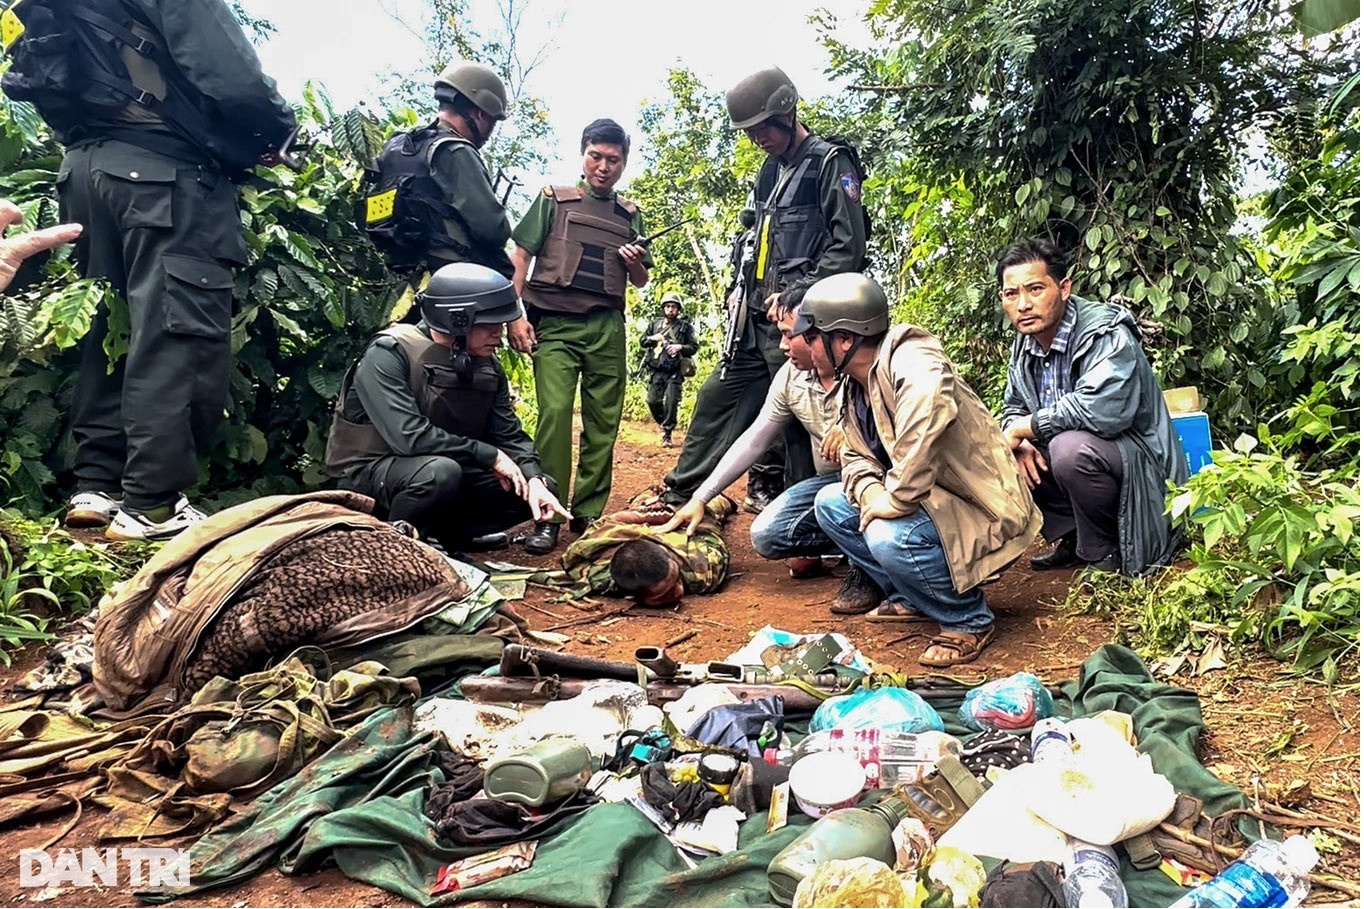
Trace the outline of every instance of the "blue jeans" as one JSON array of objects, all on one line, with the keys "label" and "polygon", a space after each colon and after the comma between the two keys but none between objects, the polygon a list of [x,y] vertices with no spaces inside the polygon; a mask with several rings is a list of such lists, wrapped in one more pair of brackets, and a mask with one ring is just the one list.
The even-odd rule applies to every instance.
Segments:
[{"label": "blue jeans", "polygon": [[944,631],[979,633],[992,625],[994,618],[979,587],[960,594],[955,589],[937,528],[923,507],[901,518],[872,520],[865,532],[859,531],[860,509],[849,503],[840,485],[822,489],[815,499],[815,512],[819,525],[852,562],[880,585],[893,603],[913,608],[938,623]]},{"label": "blue jeans", "polygon": [[837,471],[828,474],[818,475],[796,483],[771,502],[754,520],[751,526],[752,545],[757,554],[766,559],[780,559],[799,556],[812,557],[837,553],[837,548],[820,526],[814,511],[816,496],[825,486],[841,484],[841,474]]}]

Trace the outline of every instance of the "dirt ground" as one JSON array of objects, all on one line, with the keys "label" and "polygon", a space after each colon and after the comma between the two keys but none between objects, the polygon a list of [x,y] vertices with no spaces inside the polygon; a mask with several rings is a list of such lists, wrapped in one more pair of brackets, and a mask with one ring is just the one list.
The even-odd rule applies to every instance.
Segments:
[{"label": "dirt ground", "polygon": [[[1359,884],[1360,707],[1358,683],[1330,688],[1281,675],[1281,665],[1267,659],[1231,660],[1231,665],[1195,678],[1177,674],[1172,683],[1199,691],[1208,728],[1200,757],[1219,775],[1264,802],[1340,823],[1330,831],[1338,851],[1323,851],[1319,870]],[[908,672],[920,671],[915,659],[929,642],[927,626],[871,623],[862,618],[833,616],[826,608],[840,582],[838,576],[793,582],[782,564],[758,559],[746,541],[751,516],[742,512],[727,525],[732,574],[724,590],[713,596],[688,598],[677,610],[616,612],[621,602],[605,600],[598,615],[553,600],[553,593],[535,588],[517,607],[536,629],[551,629],[586,617],[589,622],[561,629],[574,637],[565,652],[628,661],[638,645],[661,645],[694,630],[698,634],[668,649],[680,661],[723,659],[767,623],[793,632],[843,631],[869,658]],[[979,661],[958,669],[958,676],[995,678],[1026,669],[1051,684],[1071,680],[1086,657],[1119,634],[1111,619],[1067,614],[1060,608],[1071,576],[1067,571],[1038,574],[1018,565],[986,593],[998,617],[999,635]],[[398,906],[407,902],[385,892],[347,880],[335,868],[290,878],[272,870],[243,883],[194,897],[197,906]],[[21,848],[45,848],[69,824],[70,816],[0,832],[0,902],[14,906],[49,900],[55,906],[137,906],[127,891],[71,890],[45,894],[18,887],[17,855]],[[653,427],[627,422],[617,447],[613,507],[618,507],[639,487],[662,480],[678,451],[660,448]],[[58,844],[59,848],[93,847],[101,809],[92,808]],[[3,686],[37,660],[30,652],[0,678]],[[1316,887],[1311,903],[1339,902],[1348,895]],[[515,549],[501,555],[515,561],[535,564]],[[568,535],[556,553],[539,562],[554,565]],[[730,493],[742,497],[742,480]]]}]

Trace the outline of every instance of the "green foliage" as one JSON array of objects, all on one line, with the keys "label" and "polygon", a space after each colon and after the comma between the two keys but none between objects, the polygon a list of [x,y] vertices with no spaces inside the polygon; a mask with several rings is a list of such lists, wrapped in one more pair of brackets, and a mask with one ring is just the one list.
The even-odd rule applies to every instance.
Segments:
[{"label": "green foliage", "polygon": [[43,616],[29,610],[38,601],[55,602],[55,595],[41,586],[41,576],[35,572],[25,571],[16,562],[7,540],[0,536],[0,579],[0,662],[9,667],[12,658],[10,651],[34,641],[52,640],[52,635],[46,631],[49,619]]},{"label": "green foliage", "polygon": [[[229,412],[206,459],[198,493],[220,507],[263,494],[295,492],[322,482],[321,464],[331,407],[344,371],[411,288],[387,272],[381,257],[354,223],[362,169],[390,129],[410,122],[381,123],[355,111],[337,117],[324,92],[308,87],[300,121],[321,135],[300,172],[261,169],[240,191],[241,219],[251,261],[237,275],[230,345],[234,358]],[[62,443],[62,414],[69,410],[69,383],[76,364],[71,350],[90,328],[96,311],[106,305],[111,329],[104,345],[112,363],[126,352],[127,310],[101,283],[75,280],[69,257],[53,257],[46,267],[46,281],[0,299],[0,418],[6,426],[0,448],[6,495],[34,513],[51,508],[61,496],[60,474],[70,465],[71,445]],[[54,217],[55,146],[20,104],[0,107],[0,160],[9,153],[11,170],[0,181],[0,190],[33,209],[38,225]]]},{"label": "green foliage", "polygon": [[28,520],[15,510],[0,511],[0,525],[15,542],[18,572],[38,579],[39,583],[29,593],[39,593],[52,606],[67,614],[81,614],[89,611],[112,585],[130,578],[160,548],[160,544],[131,542],[85,542],[75,538],[52,521],[45,523]]},{"label": "green foliage", "polygon": [[1303,72],[1339,71],[1351,58],[1337,43],[1310,57],[1298,51],[1291,20],[1276,6],[1193,0],[1079,3],[1068,0],[948,0],[877,0],[867,19],[882,47],[865,54],[828,41],[836,70],[872,90],[861,117],[875,155],[866,192],[881,224],[900,224],[877,241],[902,274],[906,312],[940,333],[967,376],[987,395],[1007,338],[995,294],[992,268],[1002,247],[1027,235],[1048,235],[1074,255],[1076,290],[1087,297],[1122,299],[1165,331],[1153,356],[1168,385],[1197,384],[1212,403],[1208,410],[1224,433],[1269,416],[1275,406],[1262,366],[1293,319],[1286,319],[1236,224],[1236,191],[1246,125],[1274,122]]}]

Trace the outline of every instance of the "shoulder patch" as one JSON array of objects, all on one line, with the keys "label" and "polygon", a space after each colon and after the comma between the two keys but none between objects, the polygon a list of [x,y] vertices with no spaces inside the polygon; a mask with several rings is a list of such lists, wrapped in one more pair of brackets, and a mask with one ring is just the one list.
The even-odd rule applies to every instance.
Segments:
[{"label": "shoulder patch", "polygon": [[552,198],[554,195],[554,188],[551,186],[547,186],[543,188],[542,193],[544,196]]},{"label": "shoulder patch", "polygon": [[840,175],[839,180],[840,185],[845,195],[854,202],[861,203],[861,193],[860,182],[855,172],[847,172]]}]

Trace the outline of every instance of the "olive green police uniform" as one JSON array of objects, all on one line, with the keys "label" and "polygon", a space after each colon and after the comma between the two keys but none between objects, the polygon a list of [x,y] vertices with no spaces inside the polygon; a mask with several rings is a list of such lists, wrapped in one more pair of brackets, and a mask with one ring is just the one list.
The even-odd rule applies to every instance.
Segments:
[{"label": "olive green police uniform", "polygon": [[[668,501],[679,504],[689,498],[735,441],[758,416],[771,380],[786,359],[780,348],[781,333],[761,309],[766,298],[796,284],[808,284],[832,274],[863,269],[867,240],[858,179],[850,154],[810,134],[802,143],[789,165],[783,161],[770,188],[760,180],[760,198],[756,198],[758,243],[754,290],[746,301],[750,308],[742,344],[723,376],[718,368],[703,382],[677,464],[665,479]],[[787,484],[815,475],[813,461],[802,430],[796,427],[787,436]]]},{"label": "olive green police uniform", "polygon": [[[198,482],[198,458],[205,453],[228,402],[233,269],[248,262],[234,185],[202,143],[192,143],[148,107],[130,104],[120,117],[83,123],[61,136],[68,146],[57,180],[61,220],[84,224],[75,253],[82,276],[107,278],[127,304],[130,326],[128,353],[110,370],[103,346],[108,330],[107,308],[101,307],[82,343],[82,357],[71,406],[77,492],[123,493],[125,507],[143,512],[174,504],[180,492]],[[133,33],[164,48],[189,86],[209,100],[216,115],[213,127],[282,142],[295,126],[295,115],[260,69],[259,59],[222,0],[129,0],[147,26],[133,26]],[[133,85],[158,97],[166,93],[165,77],[152,61],[128,49],[122,53]]]},{"label": "olive green police uniform", "polygon": [[537,257],[522,294],[529,318],[535,327],[537,343],[533,356],[538,412],[535,442],[545,473],[556,480],[560,489],[567,490],[572,466],[573,398],[581,383],[582,429],[571,510],[575,518],[594,519],[602,514],[610,493],[613,452],[621,418],[627,380],[625,323],[624,316],[627,275],[617,250],[645,232],[639,208],[613,193],[607,198],[597,197],[583,181],[575,187],[546,187],[511,234],[514,244]]},{"label": "olive green police uniform", "polygon": [[[327,443],[326,470],[344,488],[375,498],[379,516],[409,521],[422,532],[457,550],[482,534],[505,530],[532,517],[528,505],[519,495],[503,489],[491,468],[500,450],[517,463],[528,480],[542,475],[537,455],[512,406],[508,381],[497,357],[474,358],[467,376],[452,365],[450,349],[434,342],[426,326],[398,325],[380,332],[344,377]],[[553,479],[546,479],[547,487],[554,491]]]}]

